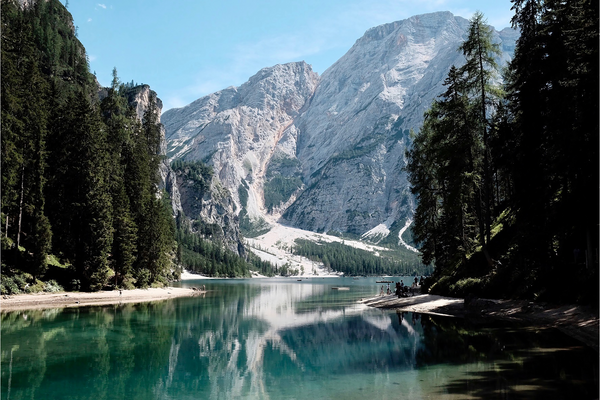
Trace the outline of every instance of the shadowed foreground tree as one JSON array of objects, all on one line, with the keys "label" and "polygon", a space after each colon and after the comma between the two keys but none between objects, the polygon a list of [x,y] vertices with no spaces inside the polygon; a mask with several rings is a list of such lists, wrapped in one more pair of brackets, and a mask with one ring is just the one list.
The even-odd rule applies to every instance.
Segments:
[{"label": "shadowed foreground tree", "polygon": [[491,29],[487,27],[481,13],[477,13],[471,20],[468,39],[460,46],[467,62],[460,68],[452,67],[444,83],[447,89],[425,114],[424,126],[414,140],[413,147],[407,152],[408,164],[406,168],[412,187],[412,192],[417,196],[418,202],[413,229],[414,238],[420,244],[424,263],[435,263],[439,273],[450,273],[459,265],[464,265],[476,250],[481,250],[489,266],[493,263],[487,247],[490,241],[491,221],[495,216],[493,208],[489,142],[490,111],[498,101],[499,90],[490,84],[496,73],[497,65],[493,57],[498,55],[498,47],[491,42]]},{"label": "shadowed foreground tree", "polygon": [[[424,262],[435,262],[436,270],[429,284],[434,292],[450,294],[473,294],[491,296],[513,296],[560,301],[579,301],[597,304],[598,292],[598,26],[598,3],[584,0],[568,1],[532,1],[514,0],[513,26],[521,30],[514,57],[504,77],[506,97],[491,85],[495,51],[480,14],[476,14],[471,22],[469,38],[461,47],[468,61],[458,72],[452,68],[446,81],[447,90],[426,114],[425,122],[408,155],[408,170],[413,192],[419,201],[415,217],[414,234],[422,249]],[[469,146],[460,138],[470,138]],[[477,219],[469,217],[474,209]],[[459,91],[453,90],[456,81]],[[563,289],[568,282],[570,290]]]},{"label": "shadowed foreground tree", "polygon": [[68,289],[98,290],[108,285],[143,286],[166,283],[173,277],[174,237],[173,223],[158,190],[159,147],[161,136],[156,100],[152,99],[143,122],[139,120],[128,99],[138,88],[120,84],[115,69],[111,87],[103,90],[106,94],[100,102],[100,88],[89,70],[84,48],[75,35],[71,15],[58,0],[38,1],[24,6],[12,0],[2,0],[2,78],[1,82],[2,122],[2,294],[45,285],[37,279],[56,279]]}]

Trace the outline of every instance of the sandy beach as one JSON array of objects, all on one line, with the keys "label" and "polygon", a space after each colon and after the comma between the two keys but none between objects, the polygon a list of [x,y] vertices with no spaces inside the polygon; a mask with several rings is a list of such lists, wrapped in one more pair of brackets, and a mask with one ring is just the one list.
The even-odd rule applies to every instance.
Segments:
[{"label": "sandy beach", "polygon": [[32,309],[60,308],[130,303],[157,301],[180,297],[195,296],[203,293],[203,292],[187,288],[165,287],[167,288],[154,288],[117,291],[80,292],[39,293],[31,294],[23,294],[8,296],[3,296],[0,300],[0,312],[6,312],[19,310]]},{"label": "sandy beach", "polygon": [[380,296],[360,301],[362,303],[372,307],[453,317],[477,319],[490,318],[527,323],[539,327],[556,328],[568,335],[599,351],[599,322],[598,311],[588,307],[573,305],[564,305],[560,306],[519,300],[511,300],[473,299],[465,303],[462,299],[425,294],[404,298],[399,298],[394,295]]}]

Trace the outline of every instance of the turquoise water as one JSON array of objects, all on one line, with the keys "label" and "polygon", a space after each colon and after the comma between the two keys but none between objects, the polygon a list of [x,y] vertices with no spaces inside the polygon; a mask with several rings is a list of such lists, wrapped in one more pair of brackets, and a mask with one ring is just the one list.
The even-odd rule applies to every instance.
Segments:
[{"label": "turquoise water", "polygon": [[[207,295],[144,304],[57,310],[2,313],[1,373],[2,399],[358,399],[441,399],[598,398],[598,353],[555,331],[492,323],[473,325],[461,320],[366,308],[355,301],[378,294],[376,279],[316,278],[299,281],[292,279],[213,280],[183,282],[183,286],[207,285]],[[349,290],[332,290],[332,286],[346,286]]]}]

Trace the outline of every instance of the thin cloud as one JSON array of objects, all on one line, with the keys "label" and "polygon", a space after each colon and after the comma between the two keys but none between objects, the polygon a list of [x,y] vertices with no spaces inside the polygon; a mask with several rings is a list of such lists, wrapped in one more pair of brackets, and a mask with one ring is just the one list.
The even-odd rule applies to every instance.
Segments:
[{"label": "thin cloud", "polygon": [[282,35],[275,37],[266,38],[262,40],[251,43],[244,43],[235,47],[232,59],[232,66],[244,66],[244,70],[255,70],[255,72],[262,68],[271,66],[277,64],[303,60],[308,56],[318,53],[323,50],[326,45],[327,40],[320,35],[312,33],[308,38],[306,35]]},{"label": "thin cloud", "polygon": [[100,3],[98,3],[97,6],[102,8],[105,9],[108,7],[104,4]]},{"label": "thin cloud", "polygon": [[179,108],[183,107],[189,103],[178,96],[170,96],[163,100],[163,112],[168,110],[172,108]]},{"label": "thin cloud", "polygon": [[[230,50],[228,64],[219,68],[205,68],[197,72],[195,82],[171,95],[165,103],[165,110],[174,107],[180,107],[203,96],[222,90],[230,86],[239,86],[263,68],[285,63],[303,60],[310,63],[310,57],[320,54],[337,47],[349,47],[353,43],[347,43],[339,32],[355,31],[354,40],[358,39],[367,29],[378,24],[392,21],[389,16],[398,14],[384,11],[385,6],[373,8],[371,0],[365,0],[359,5],[348,8],[334,17],[328,15],[315,20],[308,29],[296,32],[292,31],[282,35],[272,36],[266,36],[259,40],[251,42],[239,43]],[[406,15],[402,15],[394,20],[402,19]]]},{"label": "thin cloud", "polygon": [[[359,0],[335,15],[323,15],[314,19],[310,26],[297,31],[292,30],[276,36],[266,36],[261,39],[250,42],[240,43],[231,48],[228,56],[229,62],[218,68],[206,67],[197,72],[193,83],[172,93],[165,105],[165,110],[174,107],[180,107],[208,94],[233,86],[241,85],[262,68],[284,63],[304,60],[310,64],[312,59],[333,49],[345,48],[349,50],[353,43],[372,27],[408,18],[416,14],[438,11],[451,11],[455,15],[460,15],[469,19],[477,9],[452,0],[420,0],[418,6],[414,6],[414,0],[380,0],[376,2],[369,0]],[[501,21],[510,19],[510,9],[505,13],[499,13],[487,21],[499,30],[508,25]],[[348,37],[354,38],[349,42]],[[463,7],[457,7],[460,3]]]}]

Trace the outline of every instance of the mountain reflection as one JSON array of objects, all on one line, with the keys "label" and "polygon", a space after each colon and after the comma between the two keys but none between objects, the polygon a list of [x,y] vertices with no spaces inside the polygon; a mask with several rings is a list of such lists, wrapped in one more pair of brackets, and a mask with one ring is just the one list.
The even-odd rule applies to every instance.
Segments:
[{"label": "mountain reflection", "polygon": [[[389,343],[397,343],[402,334],[392,325],[391,314],[368,309],[357,304],[344,305],[327,295],[332,290],[326,285],[292,284],[283,283],[256,286],[226,285],[220,288],[216,307],[210,305],[210,297],[206,303],[189,301],[189,307],[181,307],[177,310],[197,316],[189,318],[178,318],[189,322],[184,326],[179,326],[170,353],[179,355],[170,357],[169,371],[183,371],[176,364],[193,352],[203,359],[197,361],[206,365],[206,371],[195,376],[182,374],[170,375],[168,393],[176,386],[178,391],[184,387],[210,387],[210,398],[230,398],[244,395],[250,398],[269,398],[268,383],[279,375],[282,368],[286,369],[286,384],[303,379],[308,375],[319,375],[325,370],[329,373],[363,368],[366,363],[372,363],[374,358],[379,359],[374,365],[387,366],[390,356]],[[405,337],[412,337],[405,345],[415,349],[419,338],[405,328]]]},{"label": "mountain reflection", "polygon": [[335,291],[326,283],[293,283],[270,280],[266,281],[214,281],[205,297],[182,298],[161,302],[104,307],[1,313],[1,399],[174,399],[187,398],[224,399],[335,398],[362,399],[374,392],[379,397],[396,397],[400,389],[406,398],[439,398],[467,393],[474,398],[500,398],[520,387],[557,398],[569,392],[580,398],[597,398],[597,356],[561,336],[542,334],[537,331],[497,325],[472,325],[457,319],[433,318],[416,314],[367,309],[355,301],[374,288],[353,286],[350,291]]}]

